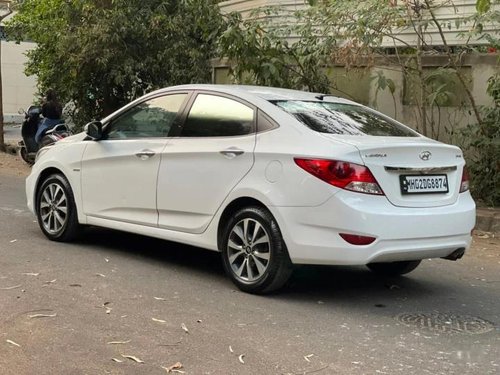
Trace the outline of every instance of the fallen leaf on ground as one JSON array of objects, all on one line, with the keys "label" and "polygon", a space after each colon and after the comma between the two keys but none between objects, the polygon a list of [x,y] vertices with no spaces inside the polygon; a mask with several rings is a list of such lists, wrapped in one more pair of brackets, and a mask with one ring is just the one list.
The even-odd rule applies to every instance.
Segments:
[{"label": "fallen leaf on ground", "polygon": [[71,284],[68,286],[73,287],[82,287],[82,285],[80,284]]},{"label": "fallen leaf on ground", "polygon": [[229,346],[229,351],[232,353],[234,353],[234,351],[232,347],[233,346]]},{"label": "fallen leaf on ground", "polygon": [[198,322],[196,323],[202,323],[202,320],[200,319],[196,321]]},{"label": "fallen leaf on ground", "polygon": [[108,258],[104,258],[106,262],[109,262],[109,259]]},{"label": "fallen leaf on ground", "polygon": [[49,281],[44,282],[44,284],[51,284],[56,282],[57,280],[58,279],[54,279]]},{"label": "fallen leaf on ground", "polygon": [[166,321],[161,319],[152,318],[153,321],[161,323],[166,323]]},{"label": "fallen leaf on ground", "polygon": [[11,243],[13,243],[17,242],[17,239],[14,239],[9,242]]},{"label": "fallen leaf on ground", "polygon": [[239,362],[243,364],[245,363],[243,359],[245,355],[243,354],[241,354],[238,358]]},{"label": "fallen leaf on ground", "polygon": [[167,373],[175,372],[180,373],[185,373],[184,371],[180,371],[183,367],[182,363],[178,362],[176,362],[176,363],[168,367],[163,367],[163,366],[161,367],[167,371]]},{"label": "fallen leaf on ground", "polygon": [[7,339],[6,342],[12,345],[19,347],[20,347],[22,346],[17,343],[11,340]]},{"label": "fallen leaf on ground", "polygon": [[96,276],[105,277],[107,277],[105,275],[100,273],[96,273]]},{"label": "fallen leaf on ground", "polygon": [[183,322],[181,325],[181,328],[187,333],[189,333],[189,331],[187,327]]},{"label": "fallen leaf on ground", "polygon": [[167,299],[160,297],[152,297],[156,300],[164,301]]},{"label": "fallen leaf on ground", "polygon": [[132,360],[138,363],[144,363],[144,361],[143,361],[137,357],[130,355],[124,355],[122,354],[121,356],[128,359]]},{"label": "fallen leaf on ground", "polygon": [[18,285],[17,285],[9,287],[0,288],[0,290],[10,290],[15,289],[21,287],[21,284],[20,284]]},{"label": "fallen leaf on ground", "polygon": [[112,358],[113,361],[118,363],[122,363],[123,361],[119,359],[115,358]]},{"label": "fallen leaf on ground", "polygon": [[23,273],[23,275],[32,276],[38,276],[41,274],[39,273]]},{"label": "fallen leaf on ground", "polygon": [[163,346],[167,347],[172,346],[176,346],[180,344],[182,342],[180,341],[177,342],[173,344],[158,344],[158,346]]},{"label": "fallen leaf on ground", "polygon": [[304,359],[308,362],[310,362],[310,361],[309,357],[310,359],[313,355],[314,357],[314,354],[310,354],[305,356],[304,355]]},{"label": "fallen leaf on ground", "polygon": [[55,313],[53,314],[39,314],[29,315],[29,318],[38,318],[51,317],[55,317],[58,315]]},{"label": "fallen leaf on ground", "polygon": [[109,345],[113,345],[126,344],[131,342],[131,340],[126,340],[128,341],[112,341],[106,343]]},{"label": "fallen leaf on ground", "polygon": [[110,314],[110,313],[112,310],[112,308],[106,307],[105,306],[106,312],[106,314]]}]

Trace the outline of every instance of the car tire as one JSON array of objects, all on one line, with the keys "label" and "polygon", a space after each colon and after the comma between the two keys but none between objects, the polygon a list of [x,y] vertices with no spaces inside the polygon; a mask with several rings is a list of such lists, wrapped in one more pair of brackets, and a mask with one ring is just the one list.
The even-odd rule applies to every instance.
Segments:
[{"label": "car tire", "polygon": [[76,206],[74,200],[74,196],[70,185],[66,178],[60,174],[54,174],[47,177],[40,185],[36,194],[36,210],[39,226],[46,237],[53,241],[68,242],[74,239],[80,233],[80,226],[78,222]]},{"label": "car tire", "polygon": [[27,147],[22,146],[19,150],[19,155],[22,159],[24,161],[31,166],[32,165],[34,164],[34,160],[30,159],[28,152],[26,148]]},{"label": "car tire", "polygon": [[293,268],[287,249],[276,221],[269,211],[264,208],[255,206],[244,208],[236,212],[225,224],[221,246],[223,264],[226,272],[236,286],[242,291],[255,294],[266,294],[280,289],[288,280],[292,272]]},{"label": "car tire", "polygon": [[422,260],[417,260],[415,261],[401,261],[395,262],[377,263],[373,263],[366,265],[370,270],[378,274],[385,276],[394,276],[403,275],[413,271],[418,267]]}]

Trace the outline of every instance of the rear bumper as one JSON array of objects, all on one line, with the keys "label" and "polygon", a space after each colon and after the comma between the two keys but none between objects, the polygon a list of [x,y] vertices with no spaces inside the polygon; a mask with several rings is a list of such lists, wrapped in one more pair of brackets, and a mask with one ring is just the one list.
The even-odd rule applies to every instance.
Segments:
[{"label": "rear bumper", "polygon": [[[475,204],[468,192],[460,195],[456,203],[447,206],[428,208],[406,208],[393,206],[385,197],[373,196],[341,191],[319,207],[274,207],[273,212],[279,223],[293,263],[298,264],[320,264],[361,265],[371,263],[446,257],[459,248],[469,248],[471,241],[471,232],[475,224]],[[376,237],[375,241],[369,245],[359,246],[349,244],[340,237],[339,233],[355,234]]]}]

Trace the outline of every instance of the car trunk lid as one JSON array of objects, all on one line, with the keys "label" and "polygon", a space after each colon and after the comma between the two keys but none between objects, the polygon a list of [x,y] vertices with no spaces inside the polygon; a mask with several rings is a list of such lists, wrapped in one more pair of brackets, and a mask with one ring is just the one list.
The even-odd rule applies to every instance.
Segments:
[{"label": "car trunk lid", "polygon": [[362,159],[374,176],[388,199],[393,205],[403,207],[433,207],[453,204],[458,198],[464,162],[461,150],[457,147],[448,145],[422,137],[384,137],[362,136],[345,136],[321,134],[326,137],[354,145],[359,151]]}]

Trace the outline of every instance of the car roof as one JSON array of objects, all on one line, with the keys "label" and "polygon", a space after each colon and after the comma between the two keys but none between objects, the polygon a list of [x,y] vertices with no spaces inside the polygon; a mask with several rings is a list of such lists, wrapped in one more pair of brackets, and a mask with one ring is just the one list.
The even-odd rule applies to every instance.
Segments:
[{"label": "car roof", "polygon": [[[182,89],[197,90],[203,90],[212,91],[230,94],[238,96],[241,95],[247,95],[256,96],[267,101],[282,100],[296,100],[319,101],[319,99],[315,96],[322,95],[319,93],[315,93],[297,90],[262,86],[240,85],[229,85],[207,84],[192,84],[188,85],[173,86],[162,90],[169,91]],[[346,99],[330,95],[324,97],[324,101],[358,104]]]}]

